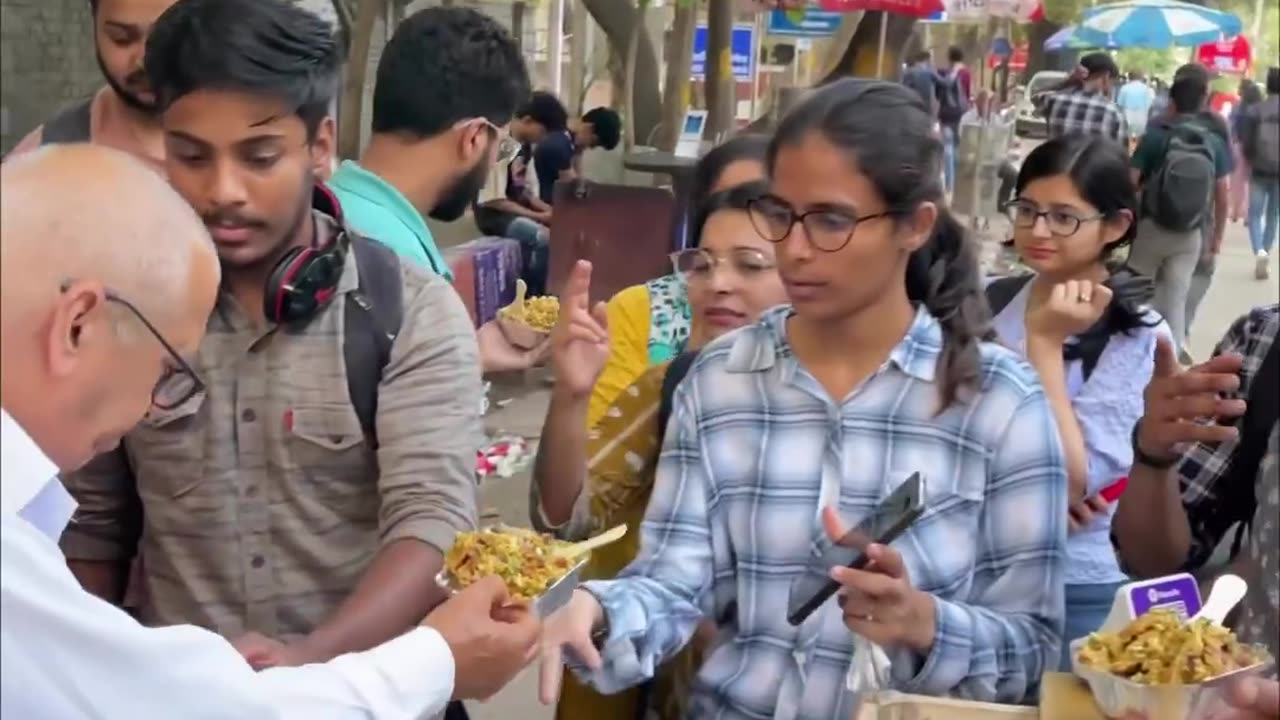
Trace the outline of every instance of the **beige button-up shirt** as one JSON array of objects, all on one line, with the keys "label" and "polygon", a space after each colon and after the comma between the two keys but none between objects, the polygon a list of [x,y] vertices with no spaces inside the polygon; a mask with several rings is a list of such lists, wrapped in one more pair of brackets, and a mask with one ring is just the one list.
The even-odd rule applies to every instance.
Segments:
[{"label": "beige button-up shirt", "polygon": [[[114,452],[63,479],[80,506],[61,543],[70,559],[124,560],[141,550],[146,594],[140,618],[150,625],[193,623],[232,637],[251,630],[288,641],[308,633],[337,609],[383,544],[411,537],[446,552],[457,533],[475,527],[475,453],[480,440],[480,370],[474,331],[459,297],[445,280],[402,262],[405,315],[379,386],[376,450],[364,436],[349,396],[343,350],[344,296],[358,286],[355,256],[349,252],[336,299],[303,328],[254,328],[229,296],[219,299],[195,365],[209,388],[180,408],[151,416]],[[319,215],[320,227],[331,229],[329,218]]]}]

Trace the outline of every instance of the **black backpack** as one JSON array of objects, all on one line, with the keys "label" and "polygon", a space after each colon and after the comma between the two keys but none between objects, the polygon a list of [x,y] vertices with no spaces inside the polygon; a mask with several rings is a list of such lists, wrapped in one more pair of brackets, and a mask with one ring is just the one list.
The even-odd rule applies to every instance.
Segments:
[{"label": "black backpack", "polygon": [[672,404],[675,390],[688,373],[698,355],[697,350],[683,352],[670,362],[663,380],[660,392],[659,419],[659,437],[665,437],[665,433],[673,408]]},{"label": "black backpack", "polygon": [[1142,214],[1164,229],[1175,231],[1187,231],[1202,227],[1210,215],[1216,176],[1213,152],[1209,145],[1209,131],[1192,122],[1179,122],[1168,126],[1160,163],[1143,181],[1141,204]]},{"label": "black backpack", "polygon": [[[1082,361],[1082,371],[1085,382],[1089,379],[1110,339],[1110,334],[1106,332],[1106,314],[1092,327],[1077,338],[1075,343],[1064,344],[1063,349],[1064,360],[1069,361],[1078,360]],[[1032,279],[1033,275],[1018,275],[999,278],[988,284],[985,291],[988,304],[993,318],[1005,308]]]},{"label": "black backpack", "polygon": [[391,249],[376,241],[352,234],[350,240],[358,268],[358,287],[346,295],[344,309],[345,329],[343,347],[349,395],[365,436],[376,446],[376,419],[379,383],[390,357],[392,346],[403,324],[403,281],[399,258]]},{"label": "black backpack", "polygon": [[969,100],[960,81],[958,70],[954,70],[940,78],[938,89],[939,103],[938,118],[943,125],[954,126],[958,124],[969,107]]}]

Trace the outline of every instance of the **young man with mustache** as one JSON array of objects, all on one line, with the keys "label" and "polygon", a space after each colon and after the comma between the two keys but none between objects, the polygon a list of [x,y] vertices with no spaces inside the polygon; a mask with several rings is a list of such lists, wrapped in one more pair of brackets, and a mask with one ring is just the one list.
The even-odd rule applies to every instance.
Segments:
[{"label": "young man with mustache", "polygon": [[[316,182],[334,152],[334,124],[329,112],[343,58],[328,24],[285,0],[180,0],[156,21],[144,58],[162,115],[168,180],[205,221],[223,269],[220,292],[193,365],[206,388],[170,409],[155,411],[112,452],[64,480],[81,507],[61,542],[74,570],[87,588],[118,602],[122,564],[140,551],[147,594],[139,618],[148,625],[196,624],[229,638],[255,668],[303,665],[375,646],[413,626],[445,596],[434,580],[457,533],[475,526],[475,455],[481,432],[479,362],[470,318],[448,282],[349,230],[333,197]],[[489,118],[460,119],[448,132],[461,166],[483,166],[500,137]],[[372,343],[378,357],[352,348],[362,341]],[[513,657],[528,651],[513,639]]]},{"label": "young man with mustache", "polygon": [[120,149],[137,157],[156,169],[161,169],[164,161],[164,147],[155,96],[143,66],[144,45],[153,23],[175,0],[87,0],[93,18],[95,51],[106,85],[91,96],[64,109],[28,134],[9,154],[16,155],[48,143],[92,142]]}]

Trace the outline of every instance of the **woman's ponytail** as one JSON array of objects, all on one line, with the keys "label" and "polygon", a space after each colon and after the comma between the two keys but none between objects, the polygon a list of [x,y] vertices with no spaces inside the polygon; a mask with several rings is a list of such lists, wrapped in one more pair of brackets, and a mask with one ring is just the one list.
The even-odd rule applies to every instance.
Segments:
[{"label": "woman's ponytail", "polygon": [[922,303],[940,324],[943,336],[943,347],[937,367],[940,388],[941,412],[959,398],[962,393],[976,392],[980,384],[981,364],[979,342],[993,339],[990,312],[982,289],[979,261],[963,227],[944,207],[940,207],[932,235],[927,243],[913,254],[908,263],[906,278],[907,295],[911,300]]}]

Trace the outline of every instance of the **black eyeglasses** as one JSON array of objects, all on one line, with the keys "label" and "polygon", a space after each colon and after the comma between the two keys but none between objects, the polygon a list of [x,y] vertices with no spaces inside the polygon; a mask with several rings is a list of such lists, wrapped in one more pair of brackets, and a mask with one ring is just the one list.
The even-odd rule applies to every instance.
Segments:
[{"label": "black eyeglasses", "polygon": [[1098,214],[1087,217],[1081,217],[1066,210],[1057,209],[1041,210],[1033,203],[1022,199],[1009,204],[1006,211],[1014,227],[1020,229],[1033,229],[1041,217],[1045,219],[1046,227],[1051,235],[1064,238],[1074,235],[1083,223],[1103,219],[1106,215]]},{"label": "black eyeglasses", "polygon": [[798,213],[782,200],[768,195],[748,202],[748,209],[753,227],[762,238],[773,243],[780,243],[784,241],[797,223],[803,224],[810,244],[822,252],[836,252],[848,245],[859,223],[898,214],[894,210],[864,215],[837,209],[819,209]]},{"label": "black eyeglasses", "polygon": [[[157,408],[163,410],[171,410],[181,405],[206,388],[195,370],[135,305],[109,290],[104,293],[106,300],[123,306],[141,323],[169,354],[173,364],[166,367],[152,390],[152,404]],[[63,286],[64,293],[68,286]]]}]

